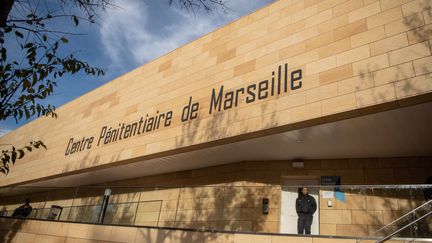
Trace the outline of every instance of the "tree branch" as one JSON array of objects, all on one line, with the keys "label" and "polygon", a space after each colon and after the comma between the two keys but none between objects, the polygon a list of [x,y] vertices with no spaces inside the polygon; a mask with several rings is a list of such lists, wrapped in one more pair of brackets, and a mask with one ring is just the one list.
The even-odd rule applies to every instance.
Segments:
[{"label": "tree branch", "polygon": [[6,22],[13,5],[15,1],[16,0],[2,0],[2,2],[0,5],[0,27],[4,27],[6,26]]}]

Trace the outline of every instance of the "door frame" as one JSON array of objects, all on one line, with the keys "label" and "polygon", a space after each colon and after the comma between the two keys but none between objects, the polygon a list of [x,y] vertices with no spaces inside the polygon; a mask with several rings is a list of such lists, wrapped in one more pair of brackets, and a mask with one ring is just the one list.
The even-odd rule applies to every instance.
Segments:
[{"label": "door frame", "polygon": [[[321,176],[317,175],[285,175],[281,176],[280,181],[281,190],[279,202],[279,233],[281,232],[282,226],[282,199],[283,187],[286,186],[320,186],[321,184]],[[320,192],[318,188],[318,194],[316,204],[317,202],[317,209],[318,217],[317,221],[318,227],[318,231],[317,235],[321,234],[320,233],[320,217],[321,219],[320,211]]]}]

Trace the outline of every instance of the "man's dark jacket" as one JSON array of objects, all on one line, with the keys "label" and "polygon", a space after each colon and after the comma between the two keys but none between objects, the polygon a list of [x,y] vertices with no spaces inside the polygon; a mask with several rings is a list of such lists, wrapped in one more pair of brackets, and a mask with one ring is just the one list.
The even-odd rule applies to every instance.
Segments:
[{"label": "man's dark jacket", "polygon": [[296,211],[298,215],[313,215],[317,208],[316,202],[314,198],[312,196],[308,195],[300,194],[298,198],[296,200]]}]

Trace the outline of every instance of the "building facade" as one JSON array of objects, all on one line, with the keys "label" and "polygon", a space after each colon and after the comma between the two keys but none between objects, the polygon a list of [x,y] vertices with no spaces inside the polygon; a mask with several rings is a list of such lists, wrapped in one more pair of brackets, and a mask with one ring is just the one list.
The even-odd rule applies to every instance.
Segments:
[{"label": "building facade", "polygon": [[432,112],[431,2],[425,0],[279,0],[202,37],[128,73],[58,108],[58,119],[39,118],[1,137],[0,144],[13,144],[19,148],[32,140],[42,140],[48,148],[30,152],[12,167],[9,174],[0,178],[0,206],[7,210],[14,210],[26,196],[31,199],[35,217],[45,218],[52,205],[63,206],[59,220],[95,223],[103,198],[104,188],[111,188],[110,206],[103,223],[161,227],[194,228],[256,232],[295,233],[296,214],[292,210],[299,186],[308,185],[319,204],[314,220],[313,234],[349,236],[371,236],[376,230],[425,202],[422,192],[413,185],[422,184],[432,173]]}]

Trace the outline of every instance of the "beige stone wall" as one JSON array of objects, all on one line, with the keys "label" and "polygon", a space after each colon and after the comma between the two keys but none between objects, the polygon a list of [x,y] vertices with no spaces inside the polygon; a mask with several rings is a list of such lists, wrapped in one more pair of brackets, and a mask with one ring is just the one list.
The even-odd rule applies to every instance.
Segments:
[{"label": "beige stone wall", "polygon": [[[279,132],[398,107],[431,100],[430,66],[431,62],[430,41],[431,20],[428,0],[279,0],[272,4],[202,37],[120,77],[59,108],[59,119],[40,118],[0,138],[0,144],[12,144],[19,146],[32,139],[42,139],[48,147],[48,151],[42,150],[31,153],[14,166],[9,176],[0,180],[0,186],[26,182],[52,176],[60,176],[64,173],[75,173],[85,169],[96,169],[100,166],[111,166],[179,152],[181,148],[195,149],[194,145],[208,146],[246,138],[270,133]],[[302,88],[248,104],[241,98],[238,107],[218,113],[208,114],[211,91],[223,85],[226,91],[234,90],[270,78],[272,72],[285,63],[289,65],[290,70],[303,69]],[[136,122],[141,116],[156,114],[157,109],[162,113],[172,109],[174,113],[171,126],[143,135],[86,150],[69,156],[64,155],[69,139],[73,137],[78,140],[85,136],[95,136],[96,141],[103,126],[115,127],[120,123]],[[201,103],[197,120],[181,123],[179,117],[182,109],[187,103],[190,96]]]},{"label": "beige stone wall", "polygon": [[[345,196],[345,201],[331,199],[323,199],[321,193],[320,204],[320,233],[324,235],[355,236],[384,236],[405,225],[407,220],[376,233],[377,230],[403,215],[409,211],[425,203],[425,200],[420,190],[390,190],[376,189],[374,190],[344,190]],[[432,220],[427,219],[426,224],[425,221],[419,224],[418,235],[431,237]],[[333,203],[331,208],[326,205],[329,200]],[[409,230],[402,233],[405,236],[410,236]]]},{"label": "beige stone wall", "polygon": [[[279,186],[261,186],[239,187],[210,185],[206,187],[195,187],[156,189],[137,188],[134,192],[124,193],[130,190],[120,187],[110,199],[110,203],[116,203],[115,208],[108,209],[104,223],[117,224],[189,228],[266,232],[278,232],[279,224],[279,206],[280,190]],[[73,204],[63,205],[64,209],[61,219],[82,222],[96,222],[102,197],[94,195],[99,200],[85,202],[79,198],[73,199]],[[59,205],[52,201],[43,200],[32,203],[34,210],[40,211],[46,207],[45,214],[38,218],[46,218],[51,205]],[[25,196],[20,196],[1,201],[0,205],[8,210],[14,210]],[[270,207],[270,214],[264,216],[261,212],[261,201],[263,197],[269,198],[271,202]],[[33,200],[32,194],[26,196]],[[69,208],[73,205],[72,210]]]},{"label": "beige stone wall", "polygon": [[[304,169],[293,169],[291,161],[263,161],[243,162],[174,173],[139,178],[108,183],[97,188],[60,190],[0,199],[0,206],[12,210],[26,197],[30,197],[34,208],[50,208],[52,204],[66,207],[60,219],[87,222],[97,219],[97,208],[101,204],[104,186],[113,188],[110,203],[116,203],[116,207],[108,210],[105,222],[111,224],[121,224],[149,226],[160,226],[258,232],[279,232],[280,222],[280,199],[282,178],[286,176],[309,176],[340,175],[343,185],[358,185],[413,184],[422,183],[432,170],[431,157],[411,157],[409,158],[386,158],[319,160],[306,160]],[[333,207],[327,207],[327,200],[320,197],[320,233],[331,235],[351,235],[365,236],[369,235],[380,226],[388,223],[421,203],[423,198],[420,190],[383,190],[375,189],[353,190],[344,187],[345,201],[331,199]],[[262,198],[270,198],[270,214],[266,215],[262,214]],[[75,206],[71,211],[70,205]],[[44,210],[46,216],[48,210]]]},{"label": "beige stone wall", "polygon": [[[218,233],[194,231],[175,230],[148,228],[144,228],[113,226],[107,226],[83,224],[48,222],[32,220],[17,220],[0,218],[0,241],[5,242],[19,243],[23,242],[34,243],[99,243],[104,242],[121,243],[163,243],[167,242],[176,243],[188,243],[192,242],[201,243],[207,242],[218,243],[246,243],[248,242],[261,243],[357,243],[357,239],[328,239],[316,237],[302,237],[267,235],[262,235],[235,233]],[[414,241],[392,240],[388,243],[416,243],[423,242],[420,240]],[[362,240],[361,242],[368,243],[372,243],[376,240]]]}]

